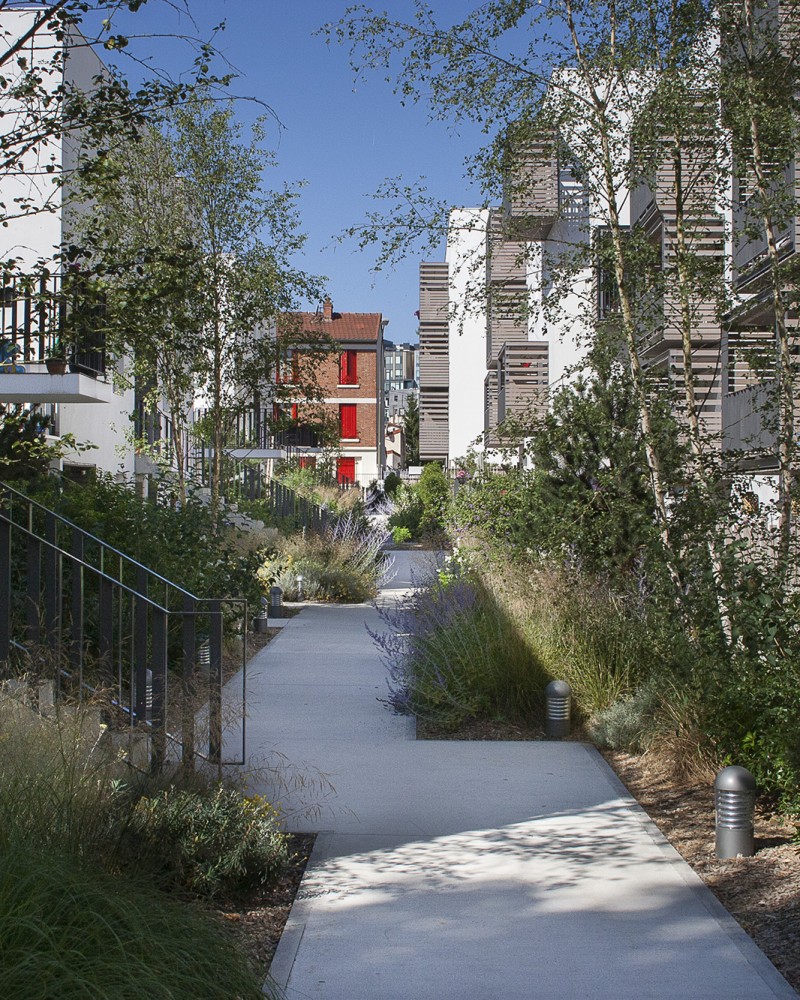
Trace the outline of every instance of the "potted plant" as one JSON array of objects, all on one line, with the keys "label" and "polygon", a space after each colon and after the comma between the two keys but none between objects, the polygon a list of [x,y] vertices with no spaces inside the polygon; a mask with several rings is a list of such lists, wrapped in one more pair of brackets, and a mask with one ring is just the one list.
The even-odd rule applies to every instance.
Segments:
[{"label": "potted plant", "polygon": [[67,360],[65,347],[61,340],[57,337],[53,342],[51,351],[45,362],[48,373],[54,375],[62,375],[67,373],[68,364]]}]

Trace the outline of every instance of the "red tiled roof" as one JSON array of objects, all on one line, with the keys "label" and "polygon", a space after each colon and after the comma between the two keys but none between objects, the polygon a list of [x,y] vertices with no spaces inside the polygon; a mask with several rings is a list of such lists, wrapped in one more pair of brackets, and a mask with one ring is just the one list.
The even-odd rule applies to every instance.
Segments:
[{"label": "red tiled roof", "polygon": [[326,320],[321,312],[302,312],[293,314],[293,318],[300,321],[303,329],[312,332],[325,334],[338,341],[356,341],[377,342],[381,331],[382,315],[378,313],[345,313],[333,312],[331,320]]}]

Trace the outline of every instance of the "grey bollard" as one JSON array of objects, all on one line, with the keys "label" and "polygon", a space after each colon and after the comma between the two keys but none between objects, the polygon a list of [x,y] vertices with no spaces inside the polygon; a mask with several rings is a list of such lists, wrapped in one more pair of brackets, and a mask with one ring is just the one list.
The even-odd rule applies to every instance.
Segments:
[{"label": "grey bollard", "polygon": [[270,613],[273,618],[282,618],[282,604],[283,592],[281,588],[277,586],[270,587]]},{"label": "grey bollard", "polygon": [[255,633],[265,633],[268,629],[268,605],[266,597],[262,597],[260,609],[258,613],[254,618],[253,625]]},{"label": "grey bollard", "polygon": [[210,675],[210,644],[208,639],[205,639],[200,645],[197,652],[197,667],[201,675],[206,676]]},{"label": "grey bollard", "polygon": [[546,735],[551,738],[563,738],[569,736],[570,730],[571,688],[566,681],[555,680],[548,684],[545,690],[546,704]]},{"label": "grey bollard", "polygon": [[752,774],[741,766],[730,766],[721,770],[717,775],[714,783],[716,819],[716,856],[720,859],[754,856],[753,812],[755,803],[756,783]]}]

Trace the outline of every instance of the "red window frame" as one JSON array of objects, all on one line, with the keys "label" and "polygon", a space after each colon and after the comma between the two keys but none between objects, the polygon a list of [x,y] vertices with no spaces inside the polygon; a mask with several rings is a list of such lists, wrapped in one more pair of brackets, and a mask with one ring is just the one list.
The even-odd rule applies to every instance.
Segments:
[{"label": "red window frame", "polygon": [[339,409],[340,431],[340,438],[344,439],[353,440],[358,438],[357,409],[357,404],[348,404],[340,404]]},{"label": "red window frame", "polygon": [[340,485],[355,485],[355,457],[341,457],[337,459],[337,483]]},{"label": "red window frame", "polygon": [[340,385],[358,385],[357,360],[357,351],[353,350],[344,350],[340,357]]}]

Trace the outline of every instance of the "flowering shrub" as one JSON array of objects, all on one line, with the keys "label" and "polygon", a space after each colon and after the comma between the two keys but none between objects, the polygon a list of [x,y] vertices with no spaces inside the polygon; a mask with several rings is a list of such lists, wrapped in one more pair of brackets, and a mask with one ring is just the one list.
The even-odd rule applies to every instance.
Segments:
[{"label": "flowering shrub", "polygon": [[276,551],[267,556],[257,570],[256,576],[266,593],[272,585],[280,586],[288,600],[309,599],[354,603],[365,601],[376,595],[386,558],[382,549],[388,538],[386,530],[379,526],[373,526],[351,513],[336,520],[323,535],[301,533],[279,540]]},{"label": "flowering shrub", "polygon": [[455,559],[435,580],[400,602],[396,607],[382,609],[381,614],[386,629],[370,633],[382,652],[389,674],[387,704],[396,711],[434,720],[440,724],[455,727],[467,719],[498,716],[529,720],[540,712],[544,686],[549,680],[520,632],[498,606],[492,594]]}]

